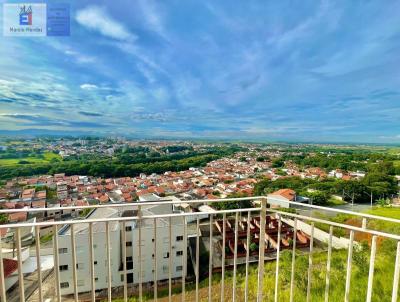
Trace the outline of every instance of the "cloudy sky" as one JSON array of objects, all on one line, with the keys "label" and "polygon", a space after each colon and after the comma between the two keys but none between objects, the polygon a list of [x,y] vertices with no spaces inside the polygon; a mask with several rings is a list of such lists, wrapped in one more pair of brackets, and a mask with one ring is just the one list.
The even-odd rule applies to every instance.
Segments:
[{"label": "cloudy sky", "polygon": [[0,37],[0,130],[42,129],[46,130],[155,137],[179,137],[349,142],[400,142],[400,1],[394,1],[346,1],[183,1],[177,0],[157,1],[145,0],[80,1],[71,2],[71,35],[67,37]]}]

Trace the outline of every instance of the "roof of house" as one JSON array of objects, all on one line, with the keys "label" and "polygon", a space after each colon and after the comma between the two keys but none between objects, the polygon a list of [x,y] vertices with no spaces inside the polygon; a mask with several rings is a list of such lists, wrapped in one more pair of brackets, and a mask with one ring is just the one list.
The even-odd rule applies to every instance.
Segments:
[{"label": "roof of house", "polygon": [[17,270],[18,266],[18,261],[11,259],[9,259],[3,258],[3,263],[4,277],[6,278],[11,275],[11,274]]},{"label": "roof of house", "polygon": [[295,200],[296,192],[294,190],[290,189],[281,189],[269,194],[272,195],[278,195],[283,197],[290,201],[294,201]]}]

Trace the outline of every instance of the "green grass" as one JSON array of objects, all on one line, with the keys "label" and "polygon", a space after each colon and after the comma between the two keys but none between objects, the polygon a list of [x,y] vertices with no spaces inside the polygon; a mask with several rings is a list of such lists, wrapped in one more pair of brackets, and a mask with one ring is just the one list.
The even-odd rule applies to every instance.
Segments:
[{"label": "green grass", "polygon": [[19,158],[4,159],[0,159],[0,165],[8,166],[13,165],[19,165],[20,161],[24,161],[29,162],[26,164],[30,164],[43,163],[49,162],[54,159],[59,160],[61,160],[61,156],[57,154],[55,154],[51,152],[44,152],[42,158],[40,155],[36,156],[31,156]]},{"label": "green grass", "polygon": [[326,206],[334,206],[346,204],[346,202],[342,200],[340,200],[336,198],[331,197],[326,204],[323,205]]},{"label": "green grass", "polygon": [[51,234],[47,234],[45,235],[40,237],[40,242],[43,243],[41,244],[46,243],[52,240],[53,235]]},{"label": "green grass", "polygon": [[[375,264],[375,272],[372,301],[391,301],[394,266],[394,250],[384,250],[380,248],[377,254]],[[368,281],[369,250],[367,246],[362,250],[355,250],[353,256],[351,282],[350,301],[365,301]],[[332,252],[330,282],[329,301],[343,301],[345,293],[347,250],[341,250]],[[313,256],[313,264],[311,274],[311,301],[324,301],[325,285],[327,252],[315,252]],[[305,301],[307,293],[308,254],[296,254],[294,286],[294,301]],[[291,263],[292,252],[284,251],[281,255],[279,270],[279,301],[289,301],[290,293]],[[274,297],[276,262],[267,262],[265,266],[264,285],[263,283],[264,301],[273,301]],[[250,265],[249,274],[249,301],[256,301],[257,285],[257,265]],[[240,266],[237,273],[236,284],[237,289],[236,293],[238,301],[243,301],[245,284],[245,267]],[[225,301],[232,301],[233,271],[227,271],[225,278]],[[212,291],[213,301],[219,301],[220,295],[221,274],[214,274]],[[199,283],[200,293],[200,301],[208,301],[207,291],[209,279],[205,278]],[[187,286],[187,300],[192,302],[195,294],[193,284]],[[172,291],[174,295],[172,301],[180,301],[179,286]],[[158,291],[159,298],[166,297],[169,291],[164,289]],[[153,292],[144,294],[144,301],[152,301]],[[138,297],[131,297],[128,301],[133,302],[139,301]],[[115,302],[124,301],[121,299],[114,299]]]}]

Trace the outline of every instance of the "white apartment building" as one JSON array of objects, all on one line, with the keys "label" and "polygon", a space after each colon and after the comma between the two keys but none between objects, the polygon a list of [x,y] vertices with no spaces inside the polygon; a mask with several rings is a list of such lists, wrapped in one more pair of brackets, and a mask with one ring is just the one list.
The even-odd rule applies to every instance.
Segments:
[{"label": "white apartment building", "polygon": [[[171,240],[172,254],[169,253],[169,219],[157,218],[156,240],[154,236],[154,219],[143,219],[141,230],[141,267],[139,263],[139,228],[136,220],[126,221],[125,226],[126,241],[125,245],[127,284],[145,283],[154,281],[155,274],[154,269],[157,261],[157,281],[169,279],[169,263],[171,258],[171,278],[182,278],[183,268],[184,243],[183,232],[183,218],[179,218],[171,218]],[[91,291],[91,286],[89,240],[89,225],[85,223],[74,225],[76,247],[77,279],[78,292],[86,292]],[[104,222],[94,222],[92,226],[93,234],[94,273],[96,290],[107,289],[108,276],[106,242],[106,228]],[[69,226],[59,230],[59,262],[61,295],[74,294],[71,246],[71,230]],[[111,271],[112,287],[118,287],[124,285],[123,256],[123,239],[122,222],[110,222]],[[137,206],[133,204],[122,208],[98,208],[88,216],[92,219],[138,216]],[[142,206],[142,216],[148,216],[172,213],[172,206],[168,204],[150,206]],[[154,252],[155,243],[157,247],[157,253]],[[140,272],[143,277],[140,279]]]}]

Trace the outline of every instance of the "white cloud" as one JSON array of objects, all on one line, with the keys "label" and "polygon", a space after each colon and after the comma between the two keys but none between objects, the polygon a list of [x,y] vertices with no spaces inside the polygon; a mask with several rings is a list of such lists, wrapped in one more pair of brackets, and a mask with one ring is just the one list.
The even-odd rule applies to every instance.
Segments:
[{"label": "white cloud", "polygon": [[88,28],[99,32],[103,35],[114,39],[124,41],[131,40],[135,40],[136,36],[131,33],[126,29],[124,25],[115,20],[109,16],[105,9],[97,6],[90,6],[78,11],[76,15],[76,21],[83,26]]},{"label": "white cloud", "polygon": [[85,84],[80,85],[80,88],[84,90],[94,90],[98,89],[98,86],[97,85],[85,83]]},{"label": "white cloud", "polygon": [[146,0],[144,1],[139,1],[139,5],[148,29],[156,33],[161,37],[168,41],[170,40],[169,36],[165,30],[164,24],[161,12],[153,1]]}]

